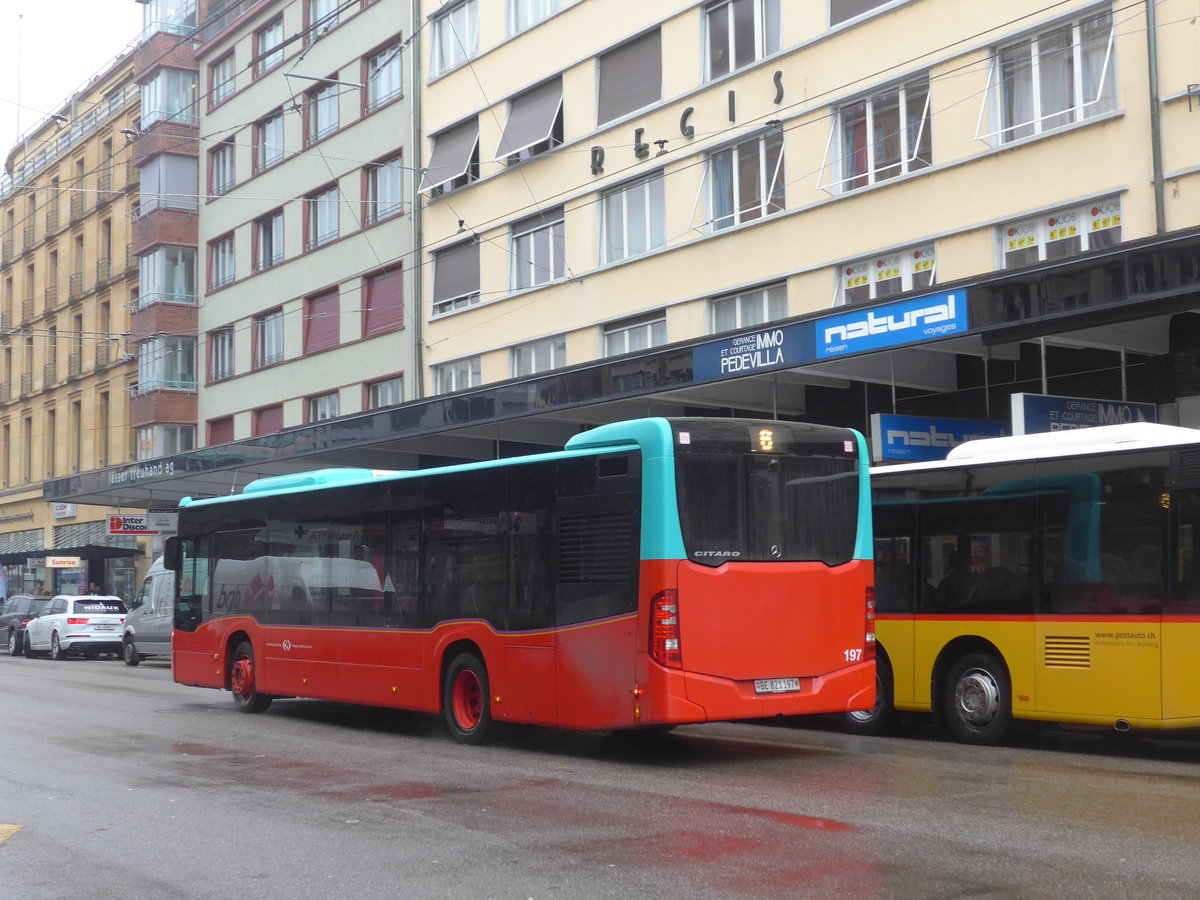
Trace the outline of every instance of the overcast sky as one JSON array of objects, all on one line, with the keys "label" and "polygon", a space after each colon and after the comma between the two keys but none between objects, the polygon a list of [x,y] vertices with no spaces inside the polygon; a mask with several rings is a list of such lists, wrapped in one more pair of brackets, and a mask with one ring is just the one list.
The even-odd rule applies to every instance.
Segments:
[{"label": "overcast sky", "polygon": [[0,0],[0,162],[7,156],[20,134],[27,132],[89,80],[108,66],[140,32],[143,6],[133,0]]}]

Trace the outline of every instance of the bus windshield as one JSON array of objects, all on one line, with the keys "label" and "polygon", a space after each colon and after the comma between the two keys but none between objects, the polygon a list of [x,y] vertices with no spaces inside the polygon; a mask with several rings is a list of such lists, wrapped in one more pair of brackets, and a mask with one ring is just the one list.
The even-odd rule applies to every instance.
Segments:
[{"label": "bus windshield", "polygon": [[676,422],[677,490],[682,532],[689,560],[714,567],[730,561],[818,561],[833,567],[853,559],[858,525],[858,452],[854,434],[848,430],[817,427],[796,423],[772,423],[768,436],[760,423],[750,427],[746,423],[706,424],[702,431],[681,420]]}]

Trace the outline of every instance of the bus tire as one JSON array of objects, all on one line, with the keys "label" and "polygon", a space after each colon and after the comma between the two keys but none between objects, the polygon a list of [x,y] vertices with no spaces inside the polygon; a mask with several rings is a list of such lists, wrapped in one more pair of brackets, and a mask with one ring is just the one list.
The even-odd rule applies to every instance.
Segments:
[{"label": "bus tire", "polygon": [[868,736],[879,736],[891,733],[897,725],[897,716],[894,704],[894,677],[890,662],[886,654],[878,651],[875,659],[876,671],[875,683],[876,691],[875,705],[870,710],[854,711],[841,714],[840,721],[843,729],[852,734]]},{"label": "bus tire", "polygon": [[242,641],[235,648],[232,658],[230,673],[230,688],[233,695],[234,706],[238,711],[246,713],[257,713],[265,711],[271,704],[273,697],[258,692],[253,652],[251,644],[247,641]]},{"label": "bus tire", "polygon": [[1013,725],[1010,676],[1004,664],[990,652],[974,651],[963,655],[950,667],[944,687],[943,708],[948,729],[957,740],[966,743],[985,745],[998,743],[1008,735]]},{"label": "bus tire", "polygon": [[489,682],[486,668],[482,660],[473,652],[462,652],[454,658],[447,670],[443,686],[443,708],[446,722],[452,736],[457,742],[470,745],[477,745],[483,742],[491,724]]}]

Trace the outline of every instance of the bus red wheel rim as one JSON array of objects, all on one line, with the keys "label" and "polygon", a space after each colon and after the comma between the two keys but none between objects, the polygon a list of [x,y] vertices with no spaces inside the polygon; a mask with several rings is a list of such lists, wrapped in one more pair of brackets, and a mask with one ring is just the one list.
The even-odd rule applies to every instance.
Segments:
[{"label": "bus red wheel rim", "polygon": [[232,686],[234,693],[243,698],[249,697],[253,690],[254,681],[253,664],[250,659],[244,657],[235,661],[232,671]]},{"label": "bus red wheel rim", "polygon": [[475,672],[465,668],[457,674],[454,681],[453,700],[455,716],[464,729],[472,729],[477,725],[481,717],[483,704],[480,680]]}]

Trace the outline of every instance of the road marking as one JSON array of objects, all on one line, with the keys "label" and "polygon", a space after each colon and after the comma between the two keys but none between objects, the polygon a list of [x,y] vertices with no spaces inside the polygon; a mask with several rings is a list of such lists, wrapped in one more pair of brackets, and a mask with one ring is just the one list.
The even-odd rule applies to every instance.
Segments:
[{"label": "road marking", "polygon": [[2,844],[9,838],[23,827],[19,825],[8,825],[0,824],[0,844]]}]

